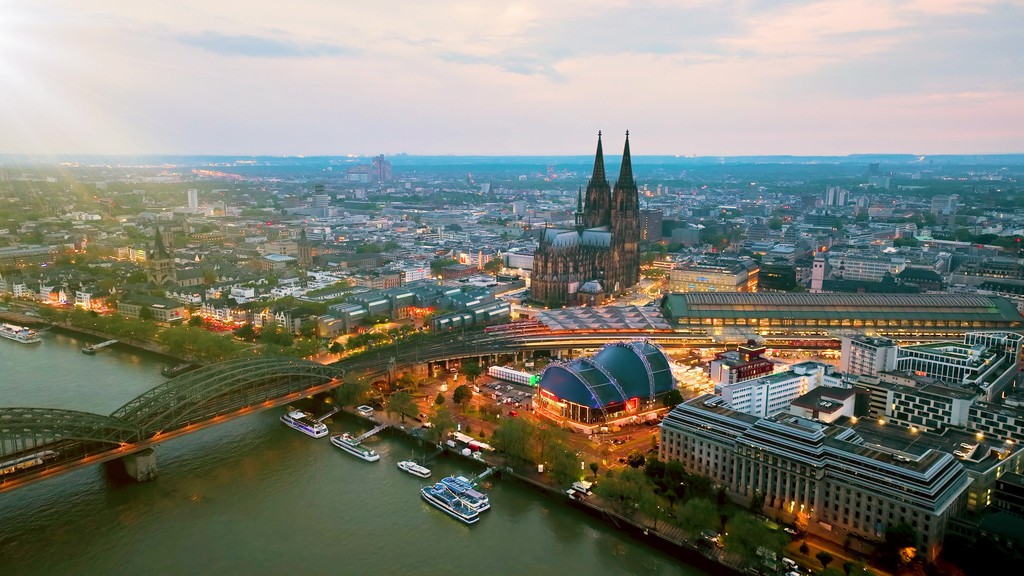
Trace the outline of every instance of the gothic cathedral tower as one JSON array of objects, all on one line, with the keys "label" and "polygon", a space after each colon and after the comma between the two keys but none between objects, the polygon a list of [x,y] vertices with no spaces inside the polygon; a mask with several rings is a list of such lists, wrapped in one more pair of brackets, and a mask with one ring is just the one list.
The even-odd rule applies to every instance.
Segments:
[{"label": "gothic cathedral tower", "polygon": [[610,213],[611,205],[611,190],[605,172],[601,134],[600,130],[592,175],[587,187],[586,192],[584,223],[585,228],[594,228],[611,225]]},{"label": "gothic cathedral tower", "polygon": [[612,247],[608,273],[610,286],[605,288],[611,291],[618,292],[636,284],[639,279],[639,211],[638,188],[633,177],[629,141],[629,134],[627,130],[619,177],[615,184],[612,195],[611,210]]}]

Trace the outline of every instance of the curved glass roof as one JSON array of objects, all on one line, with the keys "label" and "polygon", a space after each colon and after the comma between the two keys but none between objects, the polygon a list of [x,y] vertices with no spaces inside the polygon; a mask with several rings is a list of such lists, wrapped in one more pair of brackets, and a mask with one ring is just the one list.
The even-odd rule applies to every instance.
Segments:
[{"label": "curved glass roof", "polygon": [[650,399],[673,388],[674,382],[667,359],[659,347],[646,341],[616,343],[607,345],[591,358],[580,358],[567,363],[553,364],[544,371],[539,386],[564,400],[597,409],[613,404],[621,404],[632,398]]}]

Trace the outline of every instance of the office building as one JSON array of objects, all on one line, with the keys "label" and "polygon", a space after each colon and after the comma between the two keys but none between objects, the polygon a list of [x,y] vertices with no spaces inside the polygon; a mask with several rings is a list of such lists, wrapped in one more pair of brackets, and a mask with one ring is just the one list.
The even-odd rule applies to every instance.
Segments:
[{"label": "office building", "polygon": [[199,206],[198,199],[198,189],[188,189],[187,192],[187,206],[189,210],[193,211],[197,211]]},{"label": "office building", "polygon": [[841,341],[841,357],[839,369],[843,373],[862,375],[873,375],[883,371],[895,370],[898,348],[892,339],[859,335],[857,336],[842,336]]},{"label": "office building", "polygon": [[663,211],[660,209],[643,209],[639,211],[640,224],[639,222],[640,236],[640,240],[647,242],[659,242],[662,238]]},{"label": "office building", "polygon": [[769,416],[788,410],[791,402],[811,390],[824,384],[826,376],[830,373],[831,366],[814,362],[805,362],[791,366],[789,370],[730,384],[717,384],[714,389],[731,408],[740,412],[757,416]]},{"label": "office building", "polygon": [[769,375],[774,371],[775,364],[763,356],[766,349],[751,341],[735,350],[729,350],[717,353],[709,366],[711,380],[717,384],[732,384]]},{"label": "office building", "polygon": [[669,290],[673,292],[758,292],[758,275],[760,268],[757,262],[751,259],[720,258],[705,258],[699,261],[681,263],[669,272]]}]

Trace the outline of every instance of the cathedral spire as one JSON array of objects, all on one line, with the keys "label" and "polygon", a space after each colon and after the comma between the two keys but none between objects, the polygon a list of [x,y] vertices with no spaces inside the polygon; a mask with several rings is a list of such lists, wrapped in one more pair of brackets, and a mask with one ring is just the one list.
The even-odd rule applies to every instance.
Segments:
[{"label": "cathedral spire", "polygon": [[170,257],[164,245],[162,234],[158,225],[156,229],[154,250],[154,254],[161,259],[166,259]]},{"label": "cathedral spire", "polygon": [[591,179],[592,182],[605,182],[607,179],[605,172],[601,131],[598,132],[598,140],[593,171]]},{"label": "cathedral spire", "polygon": [[631,163],[631,159],[629,143],[629,132],[627,129],[624,148],[618,183],[623,184],[632,185],[634,182]]},{"label": "cathedral spire", "polygon": [[586,227],[585,224],[582,188],[581,186],[578,191],[577,208],[575,215],[575,225],[578,231],[582,231]]}]

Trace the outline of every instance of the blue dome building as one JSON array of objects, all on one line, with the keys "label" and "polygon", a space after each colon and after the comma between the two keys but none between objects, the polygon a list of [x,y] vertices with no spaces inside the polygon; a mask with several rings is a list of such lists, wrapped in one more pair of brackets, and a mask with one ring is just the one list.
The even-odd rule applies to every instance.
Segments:
[{"label": "blue dome building", "polygon": [[593,424],[613,420],[641,412],[652,407],[666,393],[674,388],[675,381],[670,369],[668,360],[660,347],[648,341],[629,341],[608,344],[593,356],[550,365],[544,370],[538,386],[537,403],[546,412],[584,424]]}]

